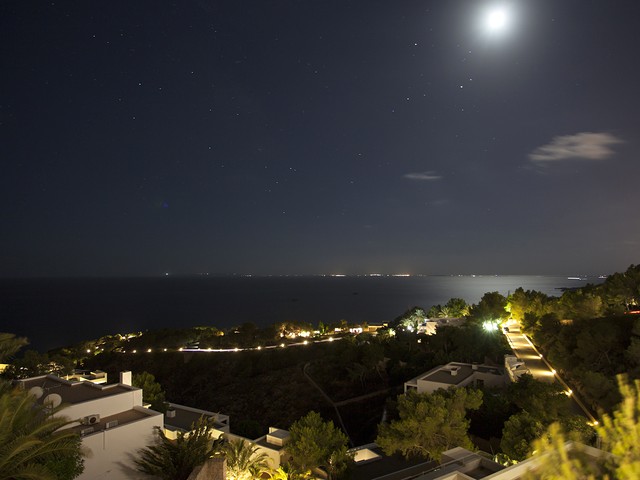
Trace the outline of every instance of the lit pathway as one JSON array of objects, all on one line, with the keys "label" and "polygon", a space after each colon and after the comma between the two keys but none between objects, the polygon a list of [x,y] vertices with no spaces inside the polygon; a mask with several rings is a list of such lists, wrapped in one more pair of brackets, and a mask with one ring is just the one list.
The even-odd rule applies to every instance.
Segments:
[{"label": "lit pathway", "polygon": [[547,364],[527,337],[519,331],[513,332],[514,328],[512,325],[509,332],[505,334],[510,345],[514,353],[519,359],[523,360],[535,379],[551,383],[555,380],[553,369]]},{"label": "lit pathway", "polygon": [[583,414],[592,423],[598,423],[590,411],[574,393],[571,389],[533,344],[526,335],[522,334],[519,329],[517,323],[509,322],[509,333],[504,333],[514,353],[519,359],[523,360],[534,378],[541,381],[550,382],[557,381],[570,395],[573,401],[574,410],[579,414]]},{"label": "lit pathway", "polygon": [[[209,348],[190,348],[182,347],[177,350],[181,352],[199,352],[204,353],[208,352],[221,353],[248,351],[257,351],[265,349],[273,349],[298,346],[305,346],[314,343],[319,343],[332,342],[338,340],[342,340],[343,337],[335,337],[331,336],[327,338],[319,340],[308,340],[292,343],[282,343],[278,345],[274,345],[244,348],[223,348],[219,349]],[[135,349],[132,353],[136,353]],[[149,348],[148,352],[151,352]]]}]

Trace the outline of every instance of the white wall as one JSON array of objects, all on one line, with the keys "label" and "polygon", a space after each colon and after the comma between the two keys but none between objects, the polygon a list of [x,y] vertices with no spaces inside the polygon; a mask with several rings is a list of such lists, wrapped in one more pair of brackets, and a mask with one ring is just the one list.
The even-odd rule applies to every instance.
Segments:
[{"label": "white wall", "polygon": [[[130,410],[137,406],[142,406],[142,390],[137,389],[84,402],[71,405],[60,411],[60,415],[65,416],[75,421],[92,414],[99,414],[102,418]],[[75,423],[68,425],[71,427],[76,426],[80,423]]]},{"label": "white wall", "polygon": [[[137,471],[132,460],[137,456],[138,451],[154,442],[153,426],[163,427],[163,416],[159,414],[146,417],[140,420],[91,434],[82,438],[82,447],[90,451],[85,460],[85,470],[78,480],[88,480],[107,479],[111,480],[148,479],[149,477]],[[140,411],[145,410],[139,406]]]}]

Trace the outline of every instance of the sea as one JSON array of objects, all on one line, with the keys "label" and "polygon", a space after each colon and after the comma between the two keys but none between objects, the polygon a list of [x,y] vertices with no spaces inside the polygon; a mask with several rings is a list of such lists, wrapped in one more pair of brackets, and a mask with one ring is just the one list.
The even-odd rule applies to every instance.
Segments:
[{"label": "sea", "polygon": [[519,287],[536,290],[552,296],[560,296],[564,290],[602,282],[598,277],[571,278],[566,276],[334,276],[278,277],[236,276],[232,277],[180,276],[133,278],[49,278],[0,280],[0,330],[29,338],[31,348],[43,351],[110,334],[135,332],[152,329],[185,327],[205,325],[228,328],[248,322],[263,326],[282,321],[304,321],[316,325],[321,321],[327,324],[344,319],[350,323],[379,324],[393,320],[411,307],[418,306],[428,309],[433,305],[443,304],[453,297],[459,297],[471,304],[478,302],[484,293],[498,291],[505,296]]}]

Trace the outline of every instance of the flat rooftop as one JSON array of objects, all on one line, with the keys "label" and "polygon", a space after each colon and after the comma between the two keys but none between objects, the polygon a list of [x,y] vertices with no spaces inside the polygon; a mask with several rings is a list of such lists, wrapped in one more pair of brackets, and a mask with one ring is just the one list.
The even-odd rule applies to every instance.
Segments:
[{"label": "flat rooftop", "polygon": [[23,386],[25,390],[30,391],[37,397],[38,403],[43,404],[45,400],[51,400],[50,395],[59,395],[62,404],[73,405],[93,400],[136,390],[136,388],[119,384],[109,385],[98,385],[91,382],[81,381],[74,382],[65,380],[53,375],[47,375],[18,381],[17,384]]},{"label": "flat rooftop", "polygon": [[[427,381],[452,385],[456,385],[462,382],[471,376],[475,372],[486,374],[491,374],[500,376],[503,374],[500,368],[486,365],[476,365],[453,362],[446,365],[436,367],[428,372],[420,375],[405,383],[416,385],[418,381]],[[452,375],[453,370],[456,374]]]},{"label": "flat rooftop", "polygon": [[397,453],[391,456],[386,456],[382,450],[376,446],[368,446],[371,452],[380,456],[380,458],[360,464],[356,464],[352,471],[351,480],[403,480],[407,478],[411,478],[422,473],[430,470],[437,466],[437,462],[419,458],[408,460]]},{"label": "flat rooftop", "polygon": [[286,442],[290,437],[290,433],[288,430],[271,427],[268,433],[252,441],[257,445],[277,451],[279,451],[283,449]]},{"label": "flat rooftop", "polygon": [[[71,430],[83,436],[87,436],[96,433],[109,429],[113,429],[123,425],[129,424],[149,417],[163,415],[160,413],[140,407],[137,409],[133,409],[118,413],[114,415],[104,417],[100,417],[99,421],[90,425],[78,425],[71,428]],[[89,431],[89,429],[93,429],[93,431]]]},{"label": "flat rooftop", "polygon": [[192,427],[202,416],[214,419],[214,427],[219,430],[228,429],[228,416],[208,411],[193,408],[171,403],[169,408],[175,411],[175,416],[171,417],[165,414],[164,423],[166,429],[173,430],[191,431]]}]

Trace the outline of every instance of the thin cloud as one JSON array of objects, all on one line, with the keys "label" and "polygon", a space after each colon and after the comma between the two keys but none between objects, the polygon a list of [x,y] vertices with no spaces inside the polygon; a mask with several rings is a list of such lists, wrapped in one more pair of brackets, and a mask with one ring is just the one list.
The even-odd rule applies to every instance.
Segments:
[{"label": "thin cloud", "polygon": [[612,156],[614,152],[610,146],[624,142],[622,140],[608,133],[602,133],[582,132],[574,135],[560,136],[554,137],[550,143],[539,147],[532,152],[529,156],[530,160],[534,162],[550,162],[571,159],[603,160]]},{"label": "thin cloud", "polygon": [[427,171],[423,172],[419,172],[407,173],[403,177],[411,180],[428,181],[433,181],[442,179],[442,175],[438,175],[433,171]]}]

